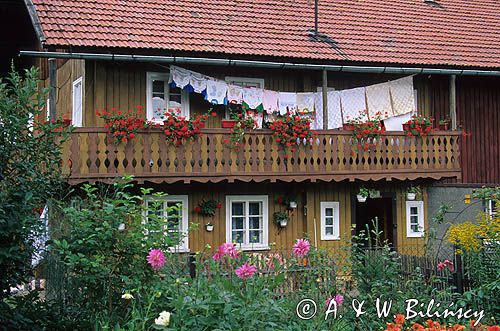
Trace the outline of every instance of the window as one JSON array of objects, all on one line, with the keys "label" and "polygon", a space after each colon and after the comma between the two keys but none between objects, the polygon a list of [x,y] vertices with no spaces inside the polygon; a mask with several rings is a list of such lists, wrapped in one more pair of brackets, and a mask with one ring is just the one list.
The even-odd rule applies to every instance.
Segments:
[{"label": "window", "polygon": [[247,87],[264,88],[264,79],[259,78],[255,78],[241,77],[226,76],[225,80],[227,83],[243,87]]},{"label": "window", "polygon": [[233,242],[237,244],[243,249],[268,249],[268,196],[226,196],[226,238],[227,242]]},{"label": "window", "polygon": [[407,237],[424,237],[424,217],[423,213],[424,213],[423,201],[407,201],[406,204],[407,231]]},{"label": "window", "polygon": [[487,200],[486,203],[486,208],[485,212],[491,217],[497,215],[498,209],[498,204],[496,200]]},{"label": "window", "polygon": [[82,127],[83,123],[82,102],[83,98],[82,97],[82,87],[83,79],[84,78],[80,77],[73,82],[72,89],[72,125],[76,127]]},{"label": "window", "polygon": [[147,214],[145,217],[146,221],[150,216],[155,214],[164,219],[166,223],[165,227],[166,235],[170,233],[179,233],[181,240],[178,246],[172,248],[173,251],[180,252],[184,252],[188,251],[188,199],[187,195],[181,195],[175,196],[173,195],[159,198],[153,197],[149,197],[145,199]]},{"label": "window", "polygon": [[164,73],[148,72],[146,85],[147,96],[146,97],[147,119],[154,122],[162,123],[165,117],[164,115],[167,111],[172,112],[179,112],[181,116],[189,117],[189,93],[179,88],[172,88],[169,83],[169,73]]},{"label": "window", "polygon": [[320,202],[321,216],[321,240],[340,240],[339,221],[339,202]]}]

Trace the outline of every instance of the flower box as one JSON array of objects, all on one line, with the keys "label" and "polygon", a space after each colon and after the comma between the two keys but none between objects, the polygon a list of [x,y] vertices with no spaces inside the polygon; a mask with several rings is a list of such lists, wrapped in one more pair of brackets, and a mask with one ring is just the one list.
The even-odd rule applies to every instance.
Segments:
[{"label": "flower box", "polygon": [[221,123],[222,128],[228,128],[230,129],[234,127],[237,121],[235,120],[222,120]]},{"label": "flower box", "polygon": [[439,123],[438,125],[438,129],[442,131],[448,131],[449,129],[449,123]]},{"label": "flower box", "polygon": [[355,126],[354,124],[346,123],[347,124],[343,124],[343,130],[349,131],[353,131],[355,130]]},{"label": "flower box", "polygon": [[411,127],[409,123],[405,123],[401,126],[403,126],[403,131],[410,131],[411,129]]}]

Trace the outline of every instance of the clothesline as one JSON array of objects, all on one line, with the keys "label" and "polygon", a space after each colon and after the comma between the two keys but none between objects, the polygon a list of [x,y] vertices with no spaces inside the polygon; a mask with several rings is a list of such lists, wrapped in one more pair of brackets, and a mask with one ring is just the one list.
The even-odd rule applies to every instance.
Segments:
[{"label": "clothesline", "polygon": [[[314,115],[313,129],[323,129],[323,105],[322,92],[282,92],[253,87],[244,87],[233,84],[186,69],[172,65],[170,69],[170,76],[169,83],[177,87],[193,92],[202,94],[207,101],[213,104],[242,104],[248,108],[271,115],[291,113]],[[363,87],[327,92],[327,116],[328,130],[342,127],[343,123],[356,118],[363,120],[374,118],[378,114],[394,128],[402,127],[402,121],[407,119],[409,114],[414,113],[416,109],[413,86],[413,75],[391,81]]]}]

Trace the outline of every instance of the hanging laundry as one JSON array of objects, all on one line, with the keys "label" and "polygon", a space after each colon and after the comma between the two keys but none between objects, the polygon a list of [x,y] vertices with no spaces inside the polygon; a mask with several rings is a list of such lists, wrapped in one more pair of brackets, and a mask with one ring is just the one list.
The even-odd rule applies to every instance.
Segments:
[{"label": "hanging laundry", "polygon": [[263,89],[250,87],[243,87],[243,101],[244,105],[248,107],[250,109],[255,109],[259,108],[262,109],[263,95]]},{"label": "hanging laundry", "polygon": [[265,112],[269,114],[280,111],[279,110],[278,103],[278,92],[269,90],[264,90],[263,93],[263,101],[262,101]]},{"label": "hanging laundry", "polygon": [[356,88],[345,90],[340,91],[341,104],[344,124],[347,120],[359,119],[363,121],[369,120],[366,111],[365,87]]},{"label": "hanging laundry", "polygon": [[403,124],[407,122],[412,118],[413,112],[397,116],[394,116],[384,120],[384,125],[386,129],[386,131],[403,131]]},{"label": "hanging laundry", "polygon": [[390,92],[392,104],[393,111],[394,115],[399,115],[406,114],[410,112],[416,111],[414,93],[413,80],[413,76],[409,76],[396,80],[390,82]]},{"label": "hanging laundry", "polygon": [[314,122],[310,125],[312,125],[312,129],[317,130],[322,130],[323,128],[323,99],[322,92],[316,92],[315,94],[314,92],[315,110],[315,117]]},{"label": "hanging laundry", "polygon": [[205,76],[201,74],[195,72],[191,72],[190,77],[189,83],[191,86],[194,92],[198,93],[202,93],[206,88],[208,77]]},{"label": "hanging laundry", "polygon": [[295,114],[297,106],[297,93],[293,92],[279,92],[278,100],[279,104],[279,111],[281,115],[285,115],[288,112],[294,114]]},{"label": "hanging laundry", "polygon": [[225,104],[225,100],[227,92],[228,86],[226,82],[219,80],[208,80],[207,83],[206,95],[205,99],[211,103],[214,104]]},{"label": "hanging laundry", "polygon": [[167,110],[166,107],[166,103],[164,99],[159,97],[153,97],[152,100],[152,117],[153,121],[160,121],[164,119],[165,118],[165,114]]},{"label": "hanging laundry", "polygon": [[239,86],[230,84],[229,83],[227,93],[227,97],[228,103],[233,104],[241,104],[243,101],[243,88]]},{"label": "hanging laundry", "polygon": [[385,119],[389,117],[393,116],[392,106],[391,102],[390,93],[390,83],[382,83],[381,84],[377,84],[366,87],[366,92],[367,108],[368,114],[370,119],[375,119],[380,114],[381,119]]},{"label": "hanging laundry", "polygon": [[342,121],[342,117],[340,101],[340,91],[327,91],[328,119],[328,129],[334,129],[342,127],[343,123]]},{"label": "hanging laundry", "polygon": [[312,113],[314,110],[314,93],[312,92],[308,92],[304,93],[297,93],[297,110],[302,113]]},{"label": "hanging laundry", "polygon": [[175,86],[182,89],[188,85],[189,85],[190,81],[191,72],[188,70],[175,66],[170,66],[170,70],[171,74],[170,76],[169,83],[174,82]]},{"label": "hanging laundry", "polygon": [[256,128],[259,129],[261,129],[263,124],[263,113],[261,112],[250,110],[248,112],[247,110],[247,115],[253,118],[256,124]]}]

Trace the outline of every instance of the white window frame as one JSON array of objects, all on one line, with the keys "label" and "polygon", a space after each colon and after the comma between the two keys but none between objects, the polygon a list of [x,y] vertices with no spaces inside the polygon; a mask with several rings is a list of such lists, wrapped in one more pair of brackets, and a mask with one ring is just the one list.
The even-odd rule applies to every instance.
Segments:
[{"label": "white window frame", "polygon": [[[408,238],[419,238],[424,237],[425,232],[424,215],[424,205],[423,201],[406,201],[406,213],[407,235]],[[412,207],[416,207],[418,214],[418,225],[419,231],[415,232],[411,230],[411,216],[410,212]]]},{"label": "white window frame", "polygon": [[[188,230],[189,224],[189,219],[188,212],[189,208],[188,201],[189,203],[188,195],[170,195],[162,197],[148,196],[143,200],[150,201],[160,201],[165,203],[172,202],[182,202],[181,213],[182,214],[181,221],[182,231],[178,235],[182,237],[179,245],[170,248],[170,252],[177,252],[181,253],[185,252],[189,252],[189,234]],[[148,214],[146,209],[144,216],[144,220],[147,221]],[[164,209],[164,217],[167,218],[167,211],[168,210]],[[165,235],[169,235],[166,232]]]},{"label": "white window frame", "polygon": [[[76,127],[82,127],[83,125],[83,78],[82,76],[73,81],[72,86],[72,117],[71,121],[73,126]],[[76,91],[76,89],[79,84],[80,86],[80,97],[77,101],[76,95],[75,97]]]},{"label": "white window frame", "polygon": [[259,88],[263,89],[264,88],[264,84],[265,82],[263,78],[240,77],[234,76],[227,76],[226,75],[225,80],[227,83],[243,87],[248,87],[247,83],[248,84],[255,84],[259,85],[254,87]]},{"label": "white window frame", "polygon": [[262,237],[262,243],[254,244],[256,243],[250,244],[236,244],[239,249],[246,250],[265,250],[270,249],[268,243],[269,238],[268,201],[268,195],[228,195],[226,198],[226,242],[232,242],[232,222],[231,218],[232,214],[232,208],[231,204],[234,202],[245,202],[245,219],[244,224],[245,240],[249,235],[247,226],[249,221],[248,218],[248,202],[262,202],[262,228],[263,232]]},{"label": "white window frame", "polygon": [[[146,112],[147,120],[157,123],[163,124],[163,120],[153,120],[152,96],[153,90],[153,80],[161,80],[165,81],[164,90],[165,99],[167,110],[169,105],[170,93],[169,81],[170,75],[169,73],[161,72],[146,72]],[[190,114],[189,93],[183,89],[181,89],[181,115],[189,119]]]},{"label": "white window frame", "polygon": [[[496,205],[496,200],[491,199],[487,199],[489,200],[486,200],[486,208],[485,212],[491,217],[493,217],[498,211],[498,206],[493,206],[494,202]],[[495,209],[496,207],[496,211]]]},{"label": "white window frame", "polygon": [[48,122],[50,119],[50,99],[49,97],[46,101],[46,121]]},{"label": "white window frame", "polygon": [[[340,206],[339,202],[330,201],[324,202],[320,202],[320,221],[321,231],[320,240],[340,240],[340,233],[339,206]],[[333,234],[329,235],[326,234],[326,208],[333,208]],[[328,227],[332,227],[329,224]]]}]

